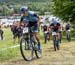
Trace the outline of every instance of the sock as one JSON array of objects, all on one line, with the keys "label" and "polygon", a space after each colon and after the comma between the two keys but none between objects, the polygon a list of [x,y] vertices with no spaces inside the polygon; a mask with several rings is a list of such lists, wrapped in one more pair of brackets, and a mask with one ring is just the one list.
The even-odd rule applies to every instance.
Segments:
[{"label": "sock", "polygon": [[41,49],[41,45],[39,41],[38,44],[38,49]]}]

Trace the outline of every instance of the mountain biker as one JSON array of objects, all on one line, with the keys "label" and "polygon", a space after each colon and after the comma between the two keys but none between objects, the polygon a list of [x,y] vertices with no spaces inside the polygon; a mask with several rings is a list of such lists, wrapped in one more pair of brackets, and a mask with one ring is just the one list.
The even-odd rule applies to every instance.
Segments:
[{"label": "mountain biker", "polygon": [[46,40],[48,36],[48,26],[46,24],[43,26],[43,30],[45,42],[46,44]]},{"label": "mountain biker", "polygon": [[[62,34],[63,28],[63,24],[61,22],[60,25],[59,30],[60,38],[60,42],[61,44]],[[58,19],[58,21],[57,19],[58,23],[62,21]]]},{"label": "mountain biker", "polygon": [[56,20],[55,20],[53,17],[52,22],[50,25],[51,30],[55,32],[59,32],[60,27],[60,23]]},{"label": "mountain biker", "polygon": [[67,40],[70,41],[71,41],[71,33],[70,35],[71,26],[70,22],[68,22],[65,27],[66,35],[67,33]]},{"label": "mountain biker", "polygon": [[41,45],[39,36],[38,31],[39,33],[38,29],[39,21],[39,16],[35,13],[31,11],[29,11],[28,7],[21,7],[21,9],[20,10],[23,15],[21,18],[20,23],[21,24],[25,23],[25,20],[28,20],[28,24],[29,22],[28,26],[29,28],[33,27],[33,30],[32,31],[35,36],[38,43],[38,49],[41,49]]},{"label": "mountain biker", "polygon": [[71,26],[72,25],[68,22],[65,27],[66,32],[68,30],[70,30]]},{"label": "mountain biker", "polygon": [[43,28],[43,32],[48,31],[48,29],[47,25],[44,25]]},{"label": "mountain biker", "polygon": [[[53,31],[54,32],[58,33],[57,34],[59,43],[60,43],[60,29],[61,25],[60,24],[56,19],[52,18],[52,24],[51,22],[50,27],[52,31],[52,35],[54,35]],[[58,50],[59,50],[59,49],[58,48]],[[56,50],[55,49],[55,51],[56,51]]]}]

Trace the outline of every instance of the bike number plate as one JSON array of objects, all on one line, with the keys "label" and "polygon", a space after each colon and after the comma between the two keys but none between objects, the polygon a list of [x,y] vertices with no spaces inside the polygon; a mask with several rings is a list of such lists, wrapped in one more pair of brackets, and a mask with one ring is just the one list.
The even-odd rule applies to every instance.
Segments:
[{"label": "bike number plate", "polygon": [[23,28],[23,33],[28,33],[28,27],[24,27],[26,28]]},{"label": "bike number plate", "polygon": [[56,32],[52,32],[52,35],[57,35],[57,33]]},{"label": "bike number plate", "polygon": [[48,33],[48,31],[43,32],[46,33]]},{"label": "bike number plate", "polygon": [[70,32],[72,30],[67,30]]}]

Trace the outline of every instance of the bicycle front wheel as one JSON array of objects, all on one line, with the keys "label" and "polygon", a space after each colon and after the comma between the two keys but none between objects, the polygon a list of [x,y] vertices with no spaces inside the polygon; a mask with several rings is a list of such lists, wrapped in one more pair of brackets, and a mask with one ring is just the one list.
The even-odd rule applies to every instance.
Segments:
[{"label": "bicycle front wheel", "polygon": [[37,50],[35,49],[35,54],[37,58],[41,58],[42,56],[42,49],[38,49],[38,44],[36,44],[35,48],[37,47]]},{"label": "bicycle front wheel", "polygon": [[25,40],[23,37],[20,42],[20,48],[21,54],[25,61],[29,61],[33,59],[33,53],[32,44],[27,41],[29,40]]}]

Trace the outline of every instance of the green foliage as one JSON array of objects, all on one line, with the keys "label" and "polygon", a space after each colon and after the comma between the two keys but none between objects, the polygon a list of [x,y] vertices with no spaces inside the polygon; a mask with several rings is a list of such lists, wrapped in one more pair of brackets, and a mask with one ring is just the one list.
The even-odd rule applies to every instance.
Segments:
[{"label": "green foliage", "polygon": [[[53,8],[53,12],[56,15],[66,20],[69,20],[69,16],[71,16],[71,21],[74,21],[74,16],[75,16],[75,0],[54,0],[54,8]],[[71,16],[72,15],[72,16]]]},{"label": "green foliage", "polygon": [[52,0],[0,0],[1,3],[14,4],[12,3],[17,4],[15,3],[20,4],[18,3],[22,4],[26,3],[30,2],[28,3],[33,2],[50,2]]},{"label": "green foliage", "polygon": [[[50,12],[51,10],[51,6],[54,4],[50,1],[52,0],[11,0],[13,1],[9,0],[3,0],[4,1],[0,2],[1,7],[2,5],[3,11],[1,9],[1,13],[4,15],[11,15],[13,13],[19,13],[19,10],[21,6],[28,6],[30,10],[32,10],[40,12],[40,14],[44,14],[44,12]],[[13,5],[13,3],[14,3],[14,4]],[[13,9],[13,10],[12,11],[12,9]],[[0,1],[1,1],[1,0],[0,0]]]}]

